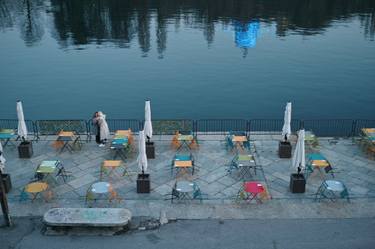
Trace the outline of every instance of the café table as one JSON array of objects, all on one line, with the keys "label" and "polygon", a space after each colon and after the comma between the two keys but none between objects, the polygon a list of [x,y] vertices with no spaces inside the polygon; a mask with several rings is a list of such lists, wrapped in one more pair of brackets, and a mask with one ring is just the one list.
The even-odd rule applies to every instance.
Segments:
[{"label": "caf\u00e9 table", "polygon": [[180,154],[176,154],[172,162],[172,166],[171,169],[173,174],[173,172],[174,167],[177,171],[178,169],[177,175],[182,171],[187,172],[187,170],[191,168],[192,170],[192,176],[194,173],[194,161],[192,155]]},{"label": "caf\u00e9 table", "polygon": [[80,136],[75,134],[73,131],[61,131],[58,135],[57,141],[63,142],[63,145],[60,151],[61,154],[66,148],[71,154],[75,149],[74,146],[75,145],[78,143],[80,146]]},{"label": "caf\u00e9 table", "polygon": [[7,146],[11,139],[15,137],[16,135],[15,130],[11,129],[0,129],[0,142],[3,141],[5,142],[2,145],[4,149]]},{"label": "caf\u00e9 table", "polygon": [[118,156],[124,160],[124,162],[127,158],[127,152],[129,144],[128,143],[128,138],[126,137],[122,137],[124,138],[116,138],[112,140],[110,147],[110,149],[114,151],[114,154],[113,159],[114,161],[117,157]]},{"label": "caf\u00e9 table", "polygon": [[[42,193],[48,190],[49,186],[48,184],[44,182],[41,182],[37,181],[39,182],[33,182],[26,185],[24,189],[24,192],[31,194],[32,198],[31,199],[32,202]],[[44,197],[44,200],[46,201],[49,199],[46,197]],[[22,197],[22,194],[21,195]]]}]

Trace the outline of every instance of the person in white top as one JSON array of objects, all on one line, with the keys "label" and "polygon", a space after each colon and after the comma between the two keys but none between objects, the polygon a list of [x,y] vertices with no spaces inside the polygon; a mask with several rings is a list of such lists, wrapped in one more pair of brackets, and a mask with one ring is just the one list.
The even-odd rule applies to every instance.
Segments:
[{"label": "person in white top", "polygon": [[97,131],[96,140],[100,147],[104,147],[108,139],[109,139],[110,133],[107,122],[106,121],[106,115],[104,114],[100,111],[99,111],[95,113],[93,120],[93,124],[96,125],[97,125]]}]

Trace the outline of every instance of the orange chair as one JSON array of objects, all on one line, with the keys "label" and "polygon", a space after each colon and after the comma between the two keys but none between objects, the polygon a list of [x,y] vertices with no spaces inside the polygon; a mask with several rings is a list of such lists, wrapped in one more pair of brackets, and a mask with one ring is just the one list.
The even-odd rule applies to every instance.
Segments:
[{"label": "orange chair", "polygon": [[194,138],[189,145],[190,148],[193,149],[198,149],[199,148],[199,144],[197,142],[195,138]]},{"label": "orange chair", "polygon": [[179,133],[177,130],[176,132],[172,139],[171,143],[171,147],[174,149],[178,149],[181,145],[180,141],[178,139]]},{"label": "orange chair", "polygon": [[375,145],[370,145],[372,146],[368,146],[366,153],[369,159],[375,160]]},{"label": "orange chair", "polygon": [[109,193],[110,193],[109,201],[110,203],[114,200],[117,200],[119,203],[121,200],[121,198],[120,198],[115,190],[113,190],[112,186]]}]

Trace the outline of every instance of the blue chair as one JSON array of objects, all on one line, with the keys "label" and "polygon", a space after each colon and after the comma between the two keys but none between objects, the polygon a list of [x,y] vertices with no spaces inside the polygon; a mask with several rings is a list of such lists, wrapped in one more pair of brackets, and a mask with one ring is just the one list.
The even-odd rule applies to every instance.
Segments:
[{"label": "blue chair", "polygon": [[231,136],[227,136],[226,139],[226,149],[232,151],[234,148],[234,144],[232,140]]},{"label": "blue chair", "polygon": [[205,195],[206,197],[207,195],[208,194],[203,194],[202,191],[201,191],[199,186],[195,183],[194,182],[193,189],[194,189],[193,194],[193,199],[197,199],[201,201],[199,202],[202,202]]},{"label": "blue chair", "polygon": [[346,187],[342,182],[335,180],[324,180],[318,189],[315,195],[315,200],[318,201],[325,198],[330,200],[334,202],[338,199],[344,199],[346,198],[348,202],[350,202],[349,195],[348,191]]},{"label": "blue chair", "polygon": [[307,154],[307,161],[305,171],[305,177],[308,178],[310,174],[314,171],[314,168],[312,164],[312,161],[317,160],[326,160],[329,165],[325,167],[324,168],[325,173],[330,173],[334,179],[334,170],[331,165],[328,161],[322,154],[318,153]]}]

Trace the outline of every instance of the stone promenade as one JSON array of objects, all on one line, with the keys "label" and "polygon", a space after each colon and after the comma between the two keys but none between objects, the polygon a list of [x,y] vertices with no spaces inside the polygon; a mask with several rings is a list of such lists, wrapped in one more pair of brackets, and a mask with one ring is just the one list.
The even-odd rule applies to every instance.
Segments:
[{"label": "stone promenade", "polygon": [[[134,216],[159,216],[162,211],[170,218],[198,219],[203,218],[239,218],[301,218],[340,217],[344,218],[357,217],[375,217],[375,162],[368,159],[352,139],[336,138],[319,138],[319,150],[331,163],[335,169],[335,179],[343,181],[349,190],[351,203],[341,200],[335,203],[330,201],[314,202],[314,195],[323,180],[333,178],[329,174],[314,172],[308,179],[305,194],[292,194],[289,190],[289,175],[297,171],[291,167],[291,159],[280,159],[277,154],[279,136],[265,135],[252,135],[252,152],[255,156],[257,163],[264,170],[258,170],[256,174],[246,175],[246,179],[259,181],[266,185],[270,198],[261,204],[251,203],[235,203],[234,198],[243,181],[235,170],[230,175],[226,169],[235,154],[226,150],[224,136],[207,136],[199,136],[199,149],[193,151],[197,168],[194,175],[188,174],[179,175],[178,178],[184,178],[195,181],[206,196],[202,203],[198,201],[175,203],[165,200],[165,195],[170,193],[176,180],[176,173],[171,174],[171,161],[176,152],[170,147],[170,136],[155,136],[156,158],[148,160],[151,180],[151,194],[136,194],[136,176],[139,171],[137,164],[137,147],[130,153],[126,162],[130,176],[121,176],[120,172],[111,176],[105,175],[103,179],[112,183],[121,200],[117,202],[100,201],[96,203],[96,207],[125,207],[132,211]],[[113,154],[109,147],[99,148],[95,142],[83,143],[82,149],[71,153],[67,151],[59,153],[52,147],[54,137],[43,137],[37,142],[33,141],[34,153],[32,159],[19,159],[16,146],[8,145],[3,152],[7,160],[6,172],[11,174],[13,188],[8,196],[12,216],[41,215],[51,207],[85,207],[85,197],[87,189],[100,178],[100,167],[104,159],[113,159]],[[20,201],[20,194],[25,185],[30,182],[40,161],[60,159],[67,171],[73,172],[65,184],[62,179],[58,179],[57,183],[51,184],[54,196],[47,204],[41,197],[32,202],[30,200]],[[291,142],[295,146],[295,139]]]}]

